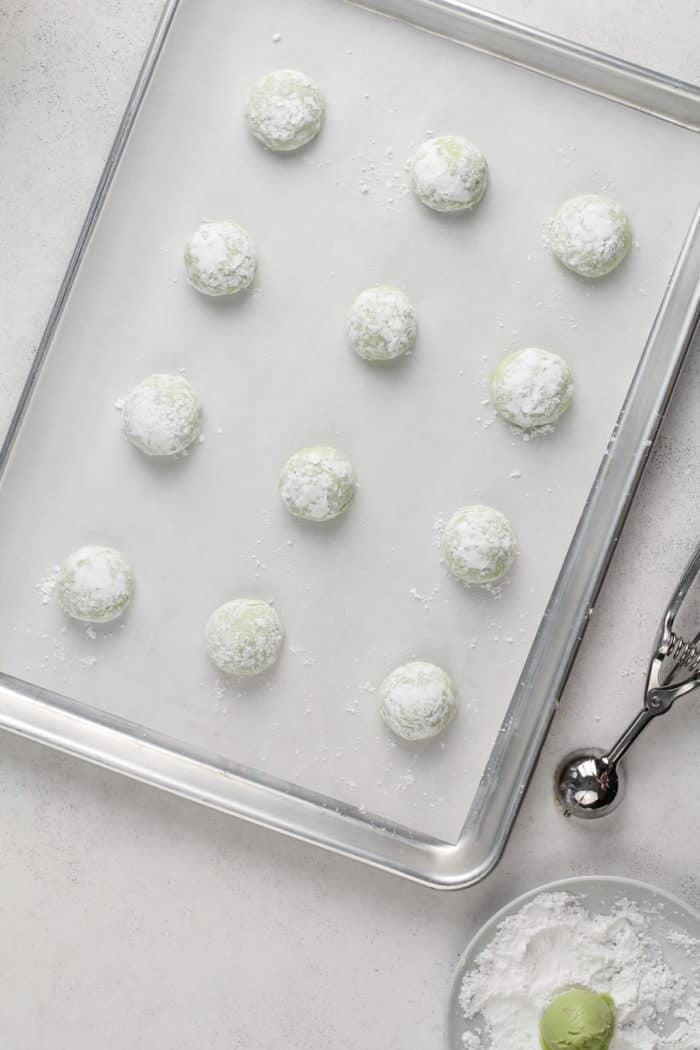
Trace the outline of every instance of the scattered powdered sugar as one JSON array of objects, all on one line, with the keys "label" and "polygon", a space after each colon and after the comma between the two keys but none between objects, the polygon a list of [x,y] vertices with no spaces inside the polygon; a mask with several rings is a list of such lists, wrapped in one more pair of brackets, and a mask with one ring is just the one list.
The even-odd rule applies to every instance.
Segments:
[{"label": "scattered powdered sugar", "polygon": [[[591,914],[579,898],[565,891],[540,895],[503,921],[464,977],[459,1002],[469,1027],[462,1037],[464,1050],[534,1050],[539,1044],[538,1027],[540,1014],[557,993],[577,984],[611,995],[617,1007],[616,1028],[609,1050],[698,1050],[700,1026],[700,982],[690,985],[688,979],[664,960],[663,949],[651,930],[652,916],[630,901],[620,900],[609,914]],[[675,942],[691,959],[699,957],[700,943],[684,935]]]},{"label": "scattered powdered sugar", "polygon": [[441,513],[435,520],[432,526],[433,540],[436,549],[443,553],[443,548],[444,536],[446,525],[446,520]]},{"label": "scattered powdered sugar", "polygon": [[287,650],[293,655],[298,655],[303,657],[302,662],[304,666],[312,666],[316,664],[317,660],[312,651],[299,646],[290,645]]},{"label": "scattered powdered sugar", "polygon": [[674,929],[665,934],[669,943],[679,948],[688,954],[692,954],[696,958],[697,962],[696,969],[700,975],[700,954],[697,952],[700,947],[697,940],[685,931]]},{"label": "scattered powdered sugar", "polygon": [[409,594],[414,601],[421,603],[425,611],[429,612],[432,604],[439,594],[439,587],[435,586],[430,594],[421,594],[416,587],[409,588]]},{"label": "scattered powdered sugar", "polygon": [[40,596],[43,605],[48,605],[52,599],[56,590],[60,574],[60,566],[56,565],[46,572],[38,584],[36,584],[36,589]]},{"label": "scattered powdered sugar", "polygon": [[[347,167],[343,169],[343,175],[336,178],[335,183],[337,188],[346,188],[349,179],[353,179],[352,189],[358,189],[363,197],[372,199],[384,209],[410,193],[410,188],[406,183],[406,171],[410,169],[410,163],[404,168],[397,164],[392,147],[384,147],[371,138],[360,153],[350,155]],[[319,167],[330,166],[332,161],[319,162]]]}]

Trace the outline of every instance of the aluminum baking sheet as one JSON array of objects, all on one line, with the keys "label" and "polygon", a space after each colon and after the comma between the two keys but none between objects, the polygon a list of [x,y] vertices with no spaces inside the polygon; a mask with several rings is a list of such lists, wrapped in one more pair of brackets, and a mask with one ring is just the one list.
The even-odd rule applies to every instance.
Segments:
[{"label": "aluminum baking sheet", "polygon": [[[0,557],[2,670],[13,677],[144,727],[126,732],[163,734],[191,755],[211,753],[286,783],[340,801],[360,823],[365,811],[439,841],[456,842],[496,741],[503,748],[519,725],[504,719],[696,208],[700,140],[694,132],[336,0],[264,0],[255,4],[186,0],[170,6],[163,49],[86,250],[5,466],[0,495],[3,541]],[[526,442],[492,416],[486,379],[503,352],[528,344],[562,352],[575,371],[576,402],[554,433]],[[629,210],[636,246],[621,269],[600,283],[583,282],[558,266],[542,245],[542,226],[563,199],[590,190],[611,193]],[[205,440],[185,460],[152,463],[125,443],[115,405],[142,377],[156,371],[184,372],[201,394],[206,410]],[[67,620],[46,596],[45,576],[70,550],[93,541],[124,549],[135,567],[138,594],[122,624],[91,630]],[[447,576],[435,545],[441,518],[475,500],[505,511],[519,537],[520,557],[501,596],[462,588]],[[207,662],[201,633],[209,612],[235,595],[274,600],[287,631],[283,656],[274,672],[244,687],[223,681]],[[436,661],[453,674],[462,700],[459,717],[443,738],[418,748],[394,741],[377,716],[374,688],[388,670],[413,656]],[[294,155],[268,154],[247,132],[242,115],[249,87],[263,72],[283,66],[301,68],[319,82],[328,104],[324,129],[314,144]],[[406,161],[427,136],[453,131],[477,141],[490,162],[490,188],[474,214],[447,217],[422,208],[407,188]],[[275,491],[280,465],[299,446],[334,443],[352,457],[360,484],[351,512],[329,527],[311,528],[288,517]],[[260,270],[252,291],[227,302],[201,297],[184,282],[181,246],[200,219],[229,216],[248,227],[259,246]],[[346,347],[346,312],[358,290],[378,282],[404,287],[417,308],[420,332],[415,354],[393,367],[372,369]]]}]

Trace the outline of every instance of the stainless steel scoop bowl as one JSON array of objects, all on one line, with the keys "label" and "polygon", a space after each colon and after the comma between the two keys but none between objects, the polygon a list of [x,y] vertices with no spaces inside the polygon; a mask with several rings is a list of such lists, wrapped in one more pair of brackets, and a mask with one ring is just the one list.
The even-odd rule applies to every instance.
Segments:
[{"label": "stainless steel scoop bowl", "polygon": [[700,633],[689,642],[673,631],[674,621],[700,569],[700,544],[698,544],[673,595],[665,612],[658,633],[646,680],[644,707],[608,752],[598,748],[583,748],[567,754],[557,768],[554,777],[554,799],[566,817],[572,815],[588,819],[596,818],[610,812],[620,802],[623,777],[620,761],[643,730],[652,720],[667,713],[678,699],[687,695],[700,686]]}]

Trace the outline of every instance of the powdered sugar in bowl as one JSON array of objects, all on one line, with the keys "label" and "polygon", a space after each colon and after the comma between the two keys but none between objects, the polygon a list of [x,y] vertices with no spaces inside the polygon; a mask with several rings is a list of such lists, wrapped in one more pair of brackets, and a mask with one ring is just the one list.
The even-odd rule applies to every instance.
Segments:
[{"label": "powdered sugar in bowl", "polygon": [[616,1027],[608,1050],[698,1050],[700,1026],[700,914],[663,891],[630,879],[596,876],[567,879],[540,887],[519,897],[495,914],[469,943],[456,968],[448,1004],[445,1032],[445,1050],[537,1050],[539,1018],[548,1001],[567,987],[582,985],[612,996],[617,1008]]}]

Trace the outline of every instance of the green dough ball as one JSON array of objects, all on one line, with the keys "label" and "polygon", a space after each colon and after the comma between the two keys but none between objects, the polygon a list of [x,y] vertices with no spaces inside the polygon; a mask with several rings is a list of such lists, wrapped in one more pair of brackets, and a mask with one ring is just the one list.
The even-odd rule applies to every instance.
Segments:
[{"label": "green dough ball", "polygon": [[132,568],[123,554],[113,548],[97,546],[86,546],[77,550],[65,559],[60,566],[57,584],[57,596],[62,609],[73,619],[94,623],[104,623],[115,619],[122,615],[131,601],[135,584]]},{"label": "green dough ball", "polygon": [[355,481],[353,469],[349,460],[335,448],[322,446],[301,449],[284,464],[279,481],[279,491],[284,504],[293,516],[317,523],[330,521],[345,511],[352,501],[355,490]]},{"label": "green dough ball", "polygon": [[616,1009],[612,998],[605,994],[599,994],[584,987],[573,987],[557,996],[546,1008],[540,1020],[540,1039],[543,1050],[607,1050],[614,1033]]},{"label": "green dough ball", "polygon": [[491,399],[497,413],[509,423],[524,429],[536,428],[554,423],[570,405],[574,390],[571,372],[566,362],[557,354],[538,348],[525,348],[505,356],[495,370],[491,382]]},{"label": "green dough ball", "polygon": [[500,511],[485,505],[470,505],[457,510],[447,522],[443,539],[444,556],[450,572],[463,584],[490,584],[502,578],[514,561],[516,550],[516,540],[508,520]]},{"label": "green dough ball", "polygon": [[606,196],[587,194],[567,200],[559,209],[549,226],[547,237],[552,252],[564,266],[583,277],[600,278],[618,267],[629,251],[632,243],[632,232],[627,215],[616,201]]},{"label": "green dough ball", "polygon": [[216,667],[224,673],[241,678],[255,677],[277,662],[283,639],[282,625],[274,608],[264,601],[251,599],[236,599],[221,606],[212,613],[205,627],[205,638],[208,655]]},{"label": "green dough ball", "polygon": [[300,148],[316,137],[320,130],[324,113],[324,101],[320,91],[312,80],[299,71],[283,69],[269,73],[256,82],[252,89],[245,115],[247,124],[253,135],[269,149],[275,151],[291,151]]},{"label": "green dough ball", "polygon": [[406,353],[413,348],[417,334],[417,323],[415,311],[408,297],[399,289],[389,286],[376,286],[365,290],[358,295],[351,308],[349,320],[349,339],[352,347],[359,356],[368,361],[388,361]]},{"label": "green dough ball", "polygon": [[216,296],[235,294],[247,288],[254,279],[257,268],[257,259],[255,245],[246,230],[231,220],[203,221],[186,244],[184,255],[188,281],[193,287],[207,295]]},{"label": "green dough ball", "polygon": [[432,209],[441,212],[452,212],[470,209],[483,197],[488,181],[488,167],[484,156],[476,146],[461,136],[450,135],[433,138],[423,143],[416,153],[412,163],[412,188],[421,202]]},{"label": "green dough ball", "polygon": [[133,389],[123,403],[123,427],[129,441],[148,456],[175,456],[185,451],[199,437],[202,421],[202,404],[196,392],[187,380],[180,376],[157,374],[145,379]]},{"label": "green dough ball", "polygon": [[391,731],[408,742],[429,739],[439,734],[454,719],[457,709],[457,694],[453,681],[445,671],[432,663],[417,661],[399,666],[382,681],[377,696],[380,715]]}]

